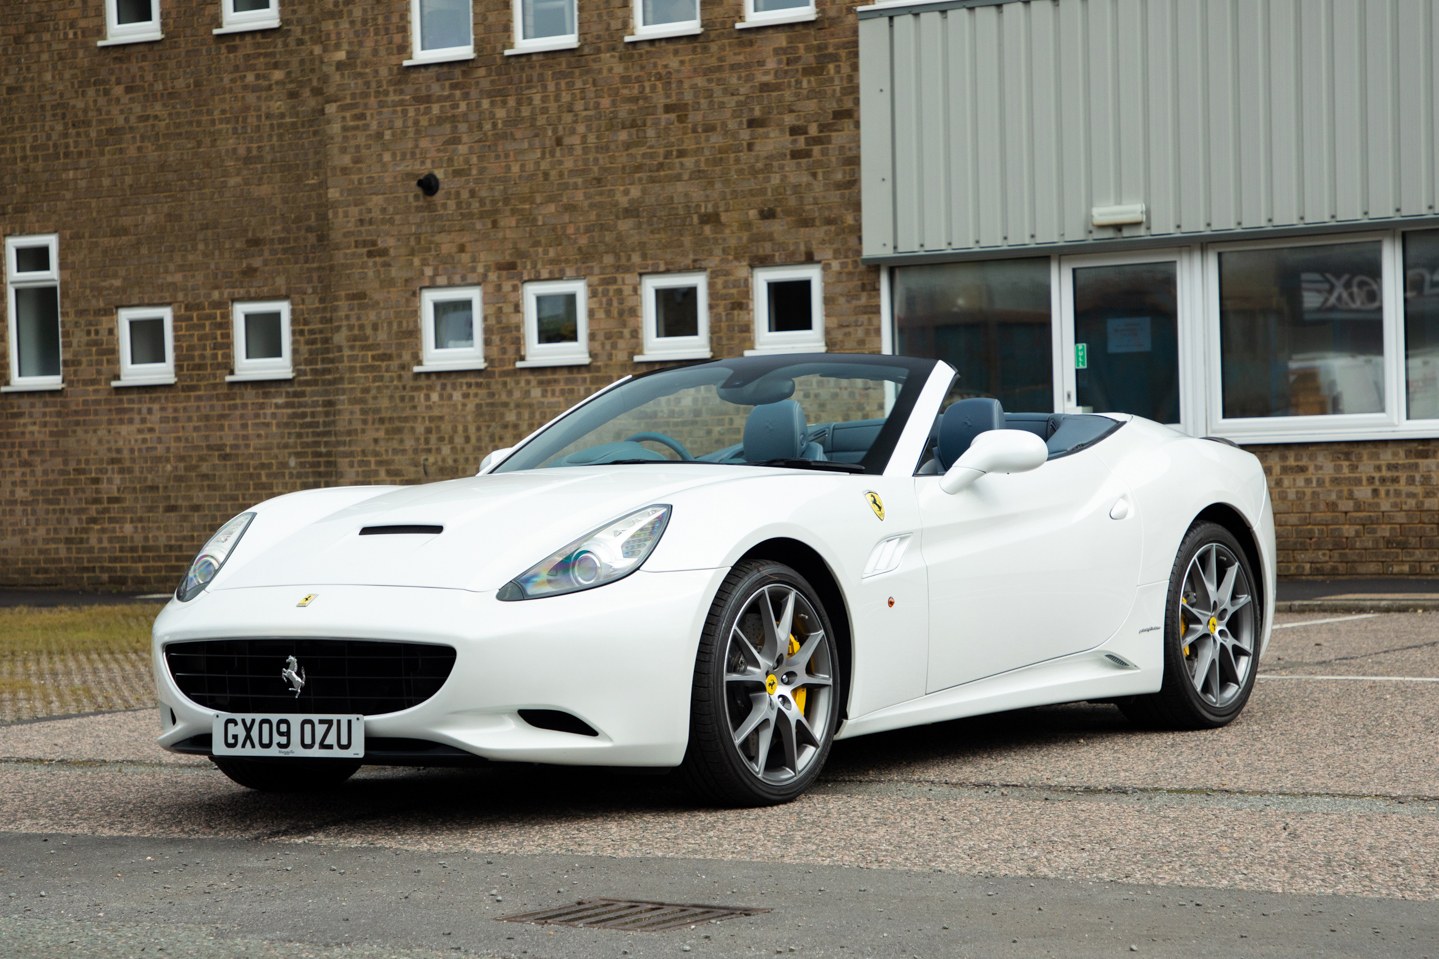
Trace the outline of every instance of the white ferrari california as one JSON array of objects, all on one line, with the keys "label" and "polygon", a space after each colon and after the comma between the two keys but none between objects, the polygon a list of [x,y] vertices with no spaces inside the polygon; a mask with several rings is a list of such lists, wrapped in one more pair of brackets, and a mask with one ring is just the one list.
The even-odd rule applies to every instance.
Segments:
[{"label": "white ferrari california", "polygon": [[477,476],[423,485],[319,488],[273,498],[232,518],[205,544],[152,630],[164,748],[206,756],[240,785],[298,791],[340,783],[363,763],[433,765],[496,761],[673,768],[709,802],[769,804],[794,799],[819,775],[834,740],[972,715],[1069,701],[1112,701],[1141,724],[1197,729],[1228,724],[1249,699],[1272,618],[1275,575],[1274,517],[1259,461],[1223,440],[1198,439],[1132,415],[1006,413],[993,398],[958,398],[955,369],[940,361],[893,356],[810,354],[735,358],[627,377],[593,395],[520,442],[486,457]]}]

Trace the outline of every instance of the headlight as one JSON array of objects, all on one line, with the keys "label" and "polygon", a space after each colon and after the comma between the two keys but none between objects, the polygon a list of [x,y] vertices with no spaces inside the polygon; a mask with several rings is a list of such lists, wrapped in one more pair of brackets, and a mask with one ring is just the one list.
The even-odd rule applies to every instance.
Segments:
[{"label": "headlight", "polygon": [[651,553],[665,530],[670,514],[669,505],[654,505],[629,514],[564,547],[505,585],[496,596],[503,601],[513,601],[557,595],[601,586],[622,578],[637,569]]},{"label": "headlight", "polygon": [[176,597],[183,602],[192,599],[211,582],[237,544],[256,514],[248,511],[235,517],[219,529],[205,545],[193,561],[184,579],[176,592]]}]

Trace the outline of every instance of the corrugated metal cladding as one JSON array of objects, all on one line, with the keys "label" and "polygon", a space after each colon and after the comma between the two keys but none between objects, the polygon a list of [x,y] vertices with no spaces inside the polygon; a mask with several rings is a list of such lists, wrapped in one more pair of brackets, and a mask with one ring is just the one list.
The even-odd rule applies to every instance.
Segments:
[{"label": "corrugated metal cladding", "polygon": [[[1255,231],[1433,215],[1436,201],[1436,50],[1439,46],[1438,0],[953,0],[945,3],[860,11],[864,253],[872,257],[1251,229]],[[1148,219],[1142,226],[1092,227],[1092,207],[1145,203]]]}]

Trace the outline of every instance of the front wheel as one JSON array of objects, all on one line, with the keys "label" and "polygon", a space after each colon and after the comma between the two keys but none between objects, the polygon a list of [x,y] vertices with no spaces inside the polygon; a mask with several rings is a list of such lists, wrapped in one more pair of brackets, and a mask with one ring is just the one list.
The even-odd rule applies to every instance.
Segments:
[{"label": "front wheel", "polygon": [[1182,542],[1171,576],[1164,632],[1164,679],[1159,693],[1122,699],[1118,703],[1129,718],[1142,725],[1179,729],[1201,729],[1225,726],[1239,715],[1251,694],[1256,675],[1262,617],[1251,566],[1238,540],[1226,529],[1209,521],[1194,524]]},{"label": "front wheel", "polygon": [[212,762],[228,777],[239,785],[252,789],[269,792],[316,792],[336,788],[351,777],[360,768],[361,762],[341,759],[258,759],[212,756]]},{"label": "front wheel", "polygon": [[828,616],[813,589],[797,571],[774,561],[750,561],[736,565],[720,588],[702,635],[693,680],[689,744],[680,772],[692,789],[707,801],[730,806],[771,805],[795,800],[816,779],[829,753],[838,721],[840,675],[837,647]]}]

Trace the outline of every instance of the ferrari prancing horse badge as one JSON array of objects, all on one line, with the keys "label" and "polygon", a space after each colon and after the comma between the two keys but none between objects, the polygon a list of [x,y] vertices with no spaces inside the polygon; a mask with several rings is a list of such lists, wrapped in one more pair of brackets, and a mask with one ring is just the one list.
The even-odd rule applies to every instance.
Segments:
[{"label": "ferrari prancing horse badge", "polygon": [[885,515],[883,502],[878,493],[874,491],[866,491],[865,496],[876,516],[883,522]]}]

